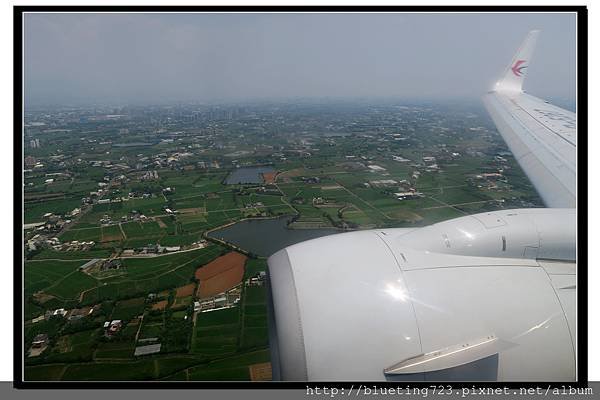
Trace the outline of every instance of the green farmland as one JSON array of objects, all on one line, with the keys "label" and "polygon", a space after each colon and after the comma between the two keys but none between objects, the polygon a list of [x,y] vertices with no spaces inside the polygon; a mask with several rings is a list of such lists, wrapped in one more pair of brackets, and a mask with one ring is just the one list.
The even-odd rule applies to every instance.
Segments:
[{"label": "green farmland", "polygon": [[[488,211],[542,206],[540,199],[479,103],[393,100],[254,102],[235,104],[171,104],[27,109],[25,119],[23,278],[24,282],[24,359],[26,380],[129,380],[210,381],[251,379],[249,366],[270,362],[267,315],[267,287],[263,279],[249,280],[267,269],[266,256],[299,240],[347,231],[422,226],[453,218]],[[214,269],[212,277],[195,272],[231,250],[248,256],[242,277],[218,270],[218,261],[203,271]],[[220,289],[212,298],[199,298],[200,289],[214,285]],[[37,334],[45,340],[41,348],[31,349]],[[261,244],[272,244],[273,249],[257,251]],[[225,184],[234,173],[237,184]],[[217,234],[226,230],[231,236]]]}]

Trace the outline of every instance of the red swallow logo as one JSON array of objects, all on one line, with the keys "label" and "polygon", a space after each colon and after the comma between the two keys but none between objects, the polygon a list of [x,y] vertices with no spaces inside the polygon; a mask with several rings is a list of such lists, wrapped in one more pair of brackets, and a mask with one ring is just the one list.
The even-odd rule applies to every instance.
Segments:
[{"label": "red swallow logo", "polygon": [[527,68],[527,66],[525,65],[521,65],[523,64],[527,61],[525,60],[517,60],[515,64],[513,65],[511,69],[514,75],[520,77],[521,77],[524,72],[523,69]]}]

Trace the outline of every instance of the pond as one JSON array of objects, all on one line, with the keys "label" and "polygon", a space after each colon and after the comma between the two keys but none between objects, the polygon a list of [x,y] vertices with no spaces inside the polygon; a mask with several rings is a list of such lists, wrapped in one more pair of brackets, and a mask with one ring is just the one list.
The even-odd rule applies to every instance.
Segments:
[{"label": "pond", "polygon": [[307,240],[342,232],[333,228],[313,229],[287,229],[287,220],[292,217],[287,216],[274,219],[261,219],[241,221],[225,228],[212,232],[207,236],[223,240],[255,254],[266,257],[271,255],[283,248]]},{"label": "pond", "polygon": [[263,182],[262,174],[272,172],[276,171],[272,167],[266,166],[262,166],[258,167],[247,167],[239,168],[231,172],[227,177],[224,183],[230,185],[235,184],[259,184]]}]

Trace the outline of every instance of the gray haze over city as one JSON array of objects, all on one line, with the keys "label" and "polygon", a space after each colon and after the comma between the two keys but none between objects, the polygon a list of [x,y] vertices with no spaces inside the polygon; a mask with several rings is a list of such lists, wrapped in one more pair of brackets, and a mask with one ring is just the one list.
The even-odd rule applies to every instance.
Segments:
[{"label": "gray haze over city", "polygon": [[131,103],[161,103],[173,101],[211,102],[274,98],[326,97],[331,98],[384,97],[426,99],[477,98],[487,90],[504,69],[528,31],[534,29],[542,30],[525,85],[527,91],[537,96],[574,102],[576,83],[576,14],[271,14],[27,14],[24,23],[25,60],[25,98],[27,104],[69,104],[102,102]]}]

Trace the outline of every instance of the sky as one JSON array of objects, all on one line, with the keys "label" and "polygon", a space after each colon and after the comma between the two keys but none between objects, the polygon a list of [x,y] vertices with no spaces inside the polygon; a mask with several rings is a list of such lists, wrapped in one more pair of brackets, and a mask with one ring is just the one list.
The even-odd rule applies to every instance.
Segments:
[{"label": "sky", "polygon": [[504,70],[529,30],[538,28],[541,32],[524,87],[526,91],[539,97],[574,101],[576,85],[576,14],[514,14],[418,14],[396,13],[359,14],[344,13],[158,14],[28,14],[24,17],[24,39],[25,102],[29,105],[109,103],[122,105],[195,101],[209,103],[258,99],[393,97],[431,100],[477,98],[487,91]]}]

